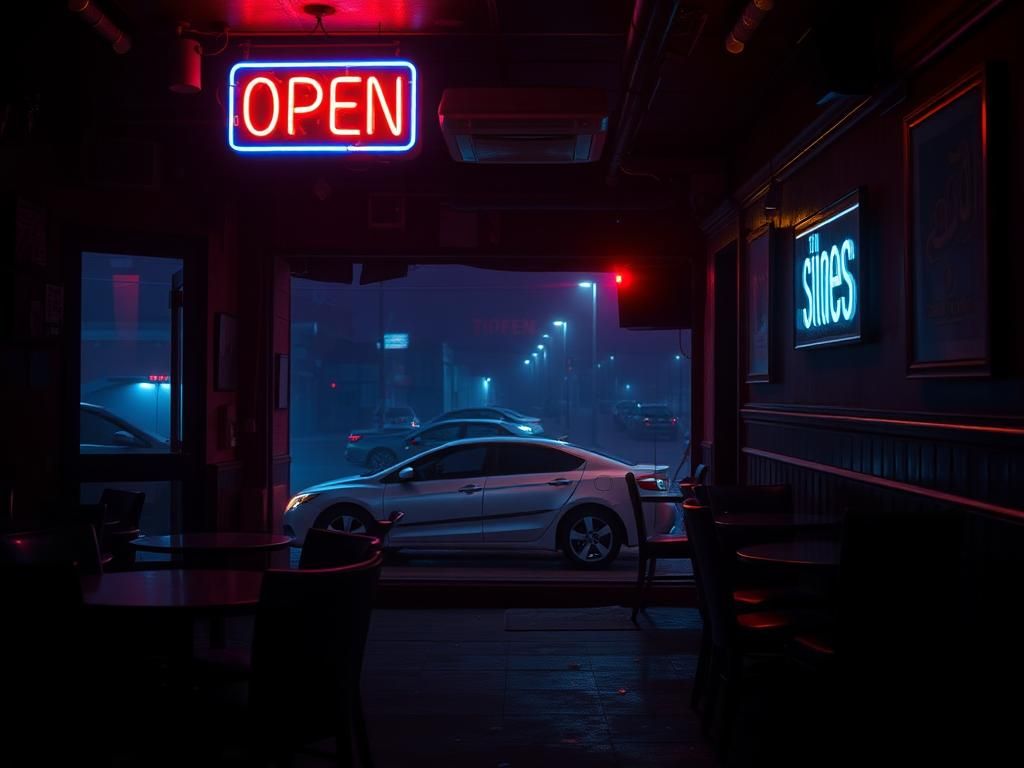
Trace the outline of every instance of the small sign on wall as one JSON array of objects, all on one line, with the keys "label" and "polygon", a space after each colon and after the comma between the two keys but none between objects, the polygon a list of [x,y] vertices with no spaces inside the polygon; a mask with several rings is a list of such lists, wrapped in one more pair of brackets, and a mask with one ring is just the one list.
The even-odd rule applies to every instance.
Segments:
[{"label": "small sign on wall", "polygon": [[857,190],[798,224],[795,229],[794,266],[794,303],[795,345],[797,349],[858,341],[861,337],[861,267],[860,194]]}]

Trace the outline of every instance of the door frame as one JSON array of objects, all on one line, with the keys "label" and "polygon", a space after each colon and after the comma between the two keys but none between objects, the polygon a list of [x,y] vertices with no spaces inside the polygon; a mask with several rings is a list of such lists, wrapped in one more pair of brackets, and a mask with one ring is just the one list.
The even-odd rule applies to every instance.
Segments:
[{"label": "door frame", "polygon": [[[180,483],[180,515],[171,520],[172,531],[188,531],[204,528],[203,491],[203,471],[206,450],[205,425],[208,346],[207,309],[207,242],[205,238],[158,233],[141,234],[68,227],[61,236],[65,297],[63,355],[66,367],[61,396],[62,420],[66,426],[61,453],[63,487],[60,493],[66,505],[78,505],[81,483],[112,482],[172,481]],[[183,265],[184,328],[182,343],[190,348],[183,358],[182,398],[184,446],[179,453],[127,455],[111,454],[81,455],[80,450],[79,417],[81,358],[81,296],[82,268],[81,255],[86,252],[179,259]]]}]

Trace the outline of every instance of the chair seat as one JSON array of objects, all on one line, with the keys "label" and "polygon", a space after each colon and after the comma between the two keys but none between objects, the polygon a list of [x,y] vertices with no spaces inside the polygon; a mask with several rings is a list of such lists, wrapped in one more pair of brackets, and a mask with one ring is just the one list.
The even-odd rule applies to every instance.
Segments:
[{"label": "chair seat", "polygon": [[836,653],[835,645],[833,639],[829,633],[822,631],[797,634],[793,637],[793,641],[801,653],[809,654],[820,657],[824,659],[834,657]]},{"label": "chair seat", "polygon": [[686,558],[691,556],[691,550],[689,538],[685,535],[669,534],[658,534],[647,538],[645,545],[651,558]]},{"label": "chair seat", "polygon": [[762,632],[776,630],[792,629],[800,623],[799,618],[790,612],[766,610],[739,614],[736,617],[736,623],[739,628],[744,631]]},{"label": "chair seat", "polygon": [[737,589],[733,591],[733,599],[737,610],[749,610],[753,608],[766,607],[813,606],[822,603],[825,598],[814,593],[784,586],[768,586]]}]

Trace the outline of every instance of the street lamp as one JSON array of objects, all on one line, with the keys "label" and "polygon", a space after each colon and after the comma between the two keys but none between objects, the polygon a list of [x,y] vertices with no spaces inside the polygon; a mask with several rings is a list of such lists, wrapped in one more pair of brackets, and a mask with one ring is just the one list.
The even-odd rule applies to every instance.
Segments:
[{"label": "street lamp", "polygon": [[597,445],[597,378],[596,371],[597,359],[596,355],[597,345],[596,337],[597,331],[597,311],[596,307],[597,297],[597,280],[579,282],[579,287],[591,289],[592,301],[592,326],[591,373],[591,440],[593,445]]},{"label": "street lamp", "polygon": [[491,377],[482,377],[482,384],[484,399],[484,406],[489,405],[489,400]]},{"label": "street lamp", "polygon": [[562,329],[563,341],[563,390],[565,407],[564,414],[564,422],[566,435],[569,431],[570,415],[568,363],[567,352],[567,334],[568,322],[560,320],[553,321],[553,326]]}]

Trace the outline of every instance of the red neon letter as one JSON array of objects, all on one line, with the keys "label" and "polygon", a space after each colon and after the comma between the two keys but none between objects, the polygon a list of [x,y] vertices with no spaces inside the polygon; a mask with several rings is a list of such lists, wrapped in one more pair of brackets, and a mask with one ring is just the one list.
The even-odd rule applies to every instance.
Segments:
[{"label": "red neon letter", "polygon": [[331,79],[330,84],[330,114],[329,129],[333,135],[360,135],[359,128],[339,128],[337,110],[342,109],[354,109],[357,105],[356,101],[337,101],[337,89],[339,85],[357,83],[361,82],[363,78],[356,76],[341,76]]},{"label": "red neon letter", "polygon": [[393,116],[384,97],[381,86],[377,77],[372,76],[367,79],[367,134],[374,135],[374,115],[373,94],[375,90],[391,132],[396,137],[402,133],[402,77],[396,77],[396,94],[395,111]]},{"label": "red neon letter", "polygon": [[[260,137],[267,136],[275,130],[279,117],[280,107],[278,91],[274,82],[269,77],[255,77],[246,85],[243,96],[243,119],[246,128],[253,136]],[[261,131],[256,129],[252,123],[251,108],[251,96],[255,87],[261,84],[268,88],[272,98],[273,109],[271,118],[266,128]]]},{"label": "red neon letter", "polygon": [[[323,93],[322,86],[315,79],[305,76],[296,76],[289,79],[288,84],[288,135],[295,135],[294,120],[295,115],[313,112],[320,106],[323,100]],[[295,101],[295,92],[297,84],[303,84],[308,85],[314,88],[316,93],[315,101],[311,104],[303,106],[296,106]]]}]

